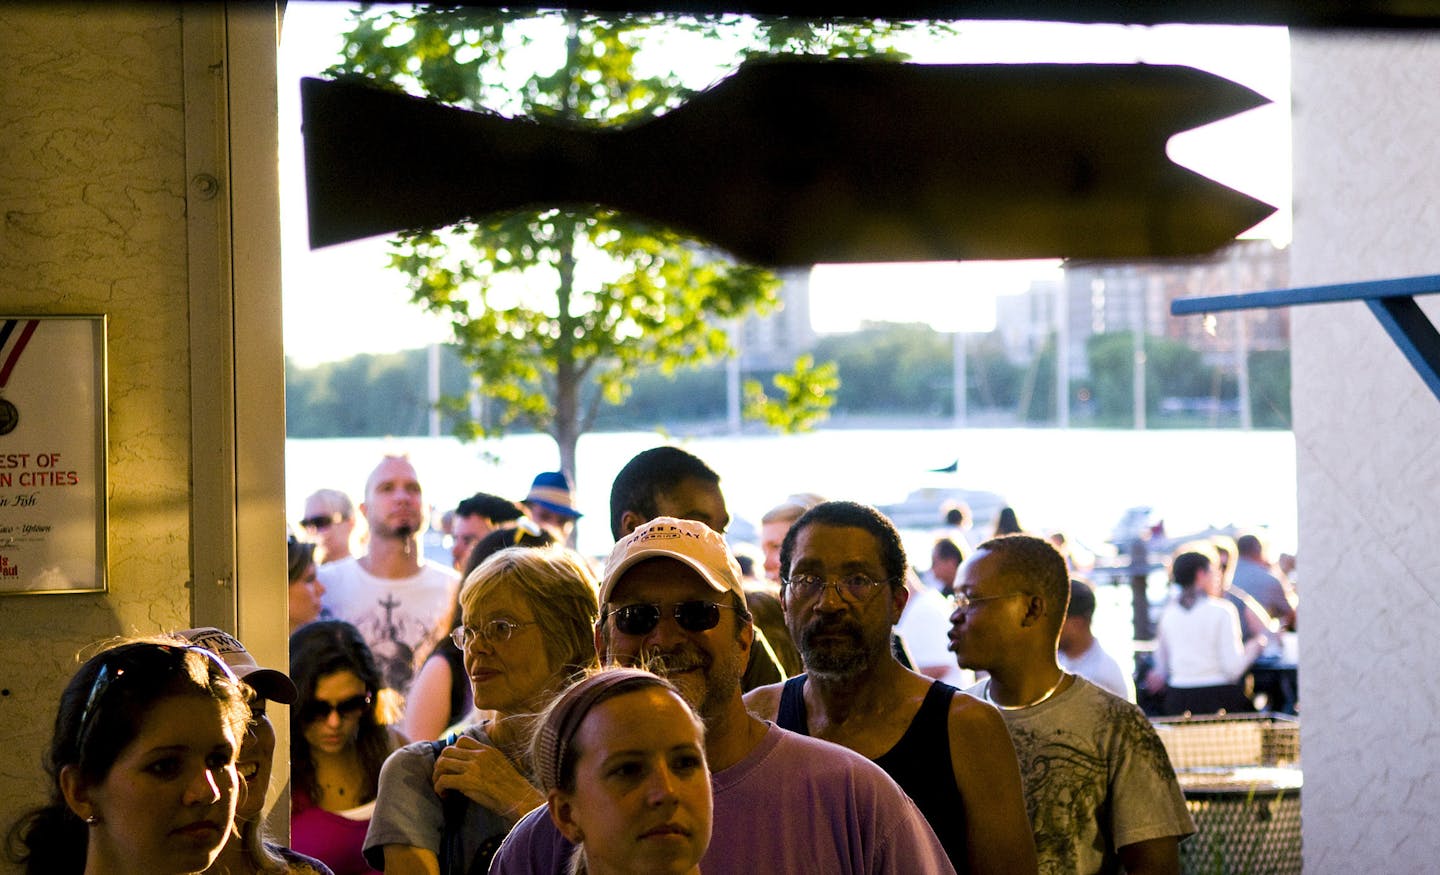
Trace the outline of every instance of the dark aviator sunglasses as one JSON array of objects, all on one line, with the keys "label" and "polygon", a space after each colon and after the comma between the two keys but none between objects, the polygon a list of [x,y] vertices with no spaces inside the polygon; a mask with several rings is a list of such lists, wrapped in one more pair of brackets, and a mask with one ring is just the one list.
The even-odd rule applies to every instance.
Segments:
[{"label": "dark aviator sunglasses", "polygon": [[[734,609],[733,606],[700,600],[693,600],[674,604],[668,612],[682,629],[693,632],[707,631],[718,626],[721,609]],[[639,636],[649,634],[657,627],[662,617],[662,605],[645,603],[622,606],[611,611],[610,615],[614,620],[616,630],[624,634]]]}]

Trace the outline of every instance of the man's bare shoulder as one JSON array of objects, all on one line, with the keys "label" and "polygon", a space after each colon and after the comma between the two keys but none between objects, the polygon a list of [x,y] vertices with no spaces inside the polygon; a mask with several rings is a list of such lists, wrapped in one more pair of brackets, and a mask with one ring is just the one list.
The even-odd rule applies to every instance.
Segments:
[{"label": "man's bare shoulder", "polygon": [[950,703],[949,716],[949,726],[952,737],[959,737],[973,740],[977,737],[993,737],[997,732],[1008,739],[1008,731],[998,709],[983,700],[962,691],[957,690]]},{"label": "man's bare shoulder", "polygon": [[745,694],[743,698],[747,711],[758,718],[772,721],[776,718],[784,686],[784,681],[772,684],[758,687]]}]

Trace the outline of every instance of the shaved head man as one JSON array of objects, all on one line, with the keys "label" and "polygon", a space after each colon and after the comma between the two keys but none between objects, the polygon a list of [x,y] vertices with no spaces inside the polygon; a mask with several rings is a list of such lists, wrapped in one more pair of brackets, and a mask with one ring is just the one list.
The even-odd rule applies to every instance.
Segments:
[{"label": "shaved head man", "polygon": [[442,636],[447,633],[460,577],[455,570],[424,559],[417,544],[425,523],[427,510],[416,470],[406,455],[384,456],[367,478],[364,501],[359,505],[370,531],[365,554],[324,565],[316,572],[326,591],[321,603],[330,616],[350,622],[358,628],[374,654],[387,686],[404,694],[419,667]]}]

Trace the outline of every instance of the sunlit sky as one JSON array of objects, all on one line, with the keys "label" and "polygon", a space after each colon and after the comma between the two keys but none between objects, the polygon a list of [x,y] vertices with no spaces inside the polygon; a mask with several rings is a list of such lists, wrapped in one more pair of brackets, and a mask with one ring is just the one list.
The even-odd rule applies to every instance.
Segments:
[{"label": "sunlit sky", "polygon": [[[1070,62],[1148,62],[1192,65],[1236,81],[1271,99],[1274,103],[1173,138],[1168,149],[1171,160],[1278,207],[1277,213],[1244,236],[1269,238],[1284,246],[1290,239],[1289,45],[1284,28],[1193,26],[1084,25],[1028,22],[964,22],[952,36],[909,40],[901,44],[920,63]],[[448,339],[448,325],[411,305],[402,274],[386,268],[386,243],[381,237],[313,251],[308,248],[298,85],[301,76],[316,75],[336,61],[350,6],[332,2],[292,2],[286,5],[279,66],[285,349],[302,366],[368,352],[394,352]],[[817,266],[811,277],[811,314],[817,332],[853,331],[863,320],[927,321],[940,330],[986,330],[993,324],[994,296],[1024,291],[1033,279],[1058,277],[1058,262],[959,262],[931,264]],[[674,64],[694,64],[693,53],[675,51]]]}]

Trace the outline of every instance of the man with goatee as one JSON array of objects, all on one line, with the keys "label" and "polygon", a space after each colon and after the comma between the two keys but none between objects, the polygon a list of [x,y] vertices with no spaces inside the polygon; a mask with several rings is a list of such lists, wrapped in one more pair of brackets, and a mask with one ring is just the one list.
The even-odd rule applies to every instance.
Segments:
[{"label": "man with goatee", "polygon": [[1014,748],[998,711],[946,685],[903,667],[895,658],[890,643],[891,632],[907,602],[905,553],[895,526],[874,508],[850,502],[822,502],[802,515],[787,532],[780,553],[782,600],[789,632],[800,650],[806,673],[783,683],[755,689],[745,697],[748,710],[787,729],[842,745],[876,762],[905,790],[929,821],[958,873],[1034,873],[1036,861]]},{"label": "man with goatee", "polygon": [[356,625],[372,651],[387,686],[405,694],[417,669],[448,630],[460,578],[455,570],[424,559],[418,546],[427,513],[416,470],[406,456],[386,455],[369,476],[360,510],[368,523],[369,537],[364,555],[324,565],[316,573],[326,589],[322,602],[327,615]]}]

